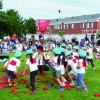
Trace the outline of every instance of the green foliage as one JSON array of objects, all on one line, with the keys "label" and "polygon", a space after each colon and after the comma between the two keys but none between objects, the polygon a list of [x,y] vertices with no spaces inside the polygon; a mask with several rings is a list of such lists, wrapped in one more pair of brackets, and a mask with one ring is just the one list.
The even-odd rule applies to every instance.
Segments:
[{"label": "green foliage", "polygon": [[11,9],[6,12],[9,18],[9,26],[7,27],[8,29],[8,33],[12,35],[14,33],[18,34],[16,35],[20,37],[21,35],[20,36],[21,32],[23,23],[23,18],[19,15],[18,11],[16,11],[12,9]]},{"label": "green foliage", "polygon": [[6,33],[12,35],[14,33],[16,33],[18,37],[22,36],[20,35],[21,33],[23,22],[23,18],[19,15],[18,11],[16,11],[12,9],[9,10],[5,12],[1,11],[0,14],[0,30],[4,33]]},{"label": "green foliage", "polygon": [[36,21],[32,18],[28,18],[30,19],[26,19],[24,22],[24,31],[28,31],[26,32],[31,33],[35,34],[36,32]]},{"label": "green foliage", "polygon": [[0,9],[1,11],[3,7],[2,2],[4,0],[0,0]]},{"label": "green foliage", "polygon": [[66,33],[64,31],[59,31],[58,33],[61,37]]},{"label": "green foliage", "polygon": [[[7,28],[9,24],[9,18],[8,15],[5,12],[0,12],[0,34],[2,33],[6,33],[7,32]],[[3,34],[2,34],[3,35]],[[1,35],[0,36],[1,36]]]},{"label": "green foliage", "polygon": [[[32,18],[27,19],[23,20],[23,17],[18,13],[19,12],[13,9],[10,9],[8,10],[4,12],[5,11],[0,11],[0,35],[2,32],[2,35],[5,34],[5,33],[10,35],[11,37],[13,33],[16,33],[17,35],[17,37],[22,37],[22,35],[25,31],[25,34],[27,30],[28,33],[32,33],[35,34],[36,32],[36,21]],[[2,9],[2,1],[0,1],[0,9]],[[0,36],[1,38],[1,34]]]}]

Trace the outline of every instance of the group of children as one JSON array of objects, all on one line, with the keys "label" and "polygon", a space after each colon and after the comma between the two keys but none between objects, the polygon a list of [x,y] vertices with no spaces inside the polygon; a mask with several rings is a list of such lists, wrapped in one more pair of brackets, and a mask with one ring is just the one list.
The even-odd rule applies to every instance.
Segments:
[{"label": "group of children", "polygon": [[[71,86],[75,85],[74,81],[73,80],[73,76],[77,77],[76,78],[77,87],[76,88],[77,90],[81,90],[81,85],[83,89],[82,92],[88,92],[88,91],[85,84],[84,83],[83,79],[85,74],[85,70],[88,69],[88,63],[90,62],[93,68],[94,71],[95,69],[93,61],[92,46],[93,45],[89,44],[87,45],[86,50],[85,50],[81,48],[77,45],[71,46],[73,45],[67,45],[64,43],[61,44],[59,43],[56,48],[53,49],[53,56],[51,56],[50,51],[47,51],[47,53],[42,52],[42,46],[38,46],[37,50],[33,55],[33,51],[30,49],[26,50],[26,57],[27,55],[26,65],[24,69],[23,74],[24,75],[28,67],[30,68],[30,84],[32,88],[31,92],[35,92],[35,77],[37,73],[38,69],[42,74],[42,69],[43,55],[45,59],[44,67],[44,71],[49,71],[51,67],[52,71],[52,75],[51,84],[47,87],[50,88],[54,88],[54,80],[55,78],[60,87],[59,91],[63,91],[67,81],[64,77],[65,74],[67,74],[70,80],[70,84]],[[16,75],[20,66],[20,62],[19,58],[21,57],[22,53],[23,52],[18,51],[14,53],[14,57],[13,57],[8,61],[7,59],[3,59],[4,64],[5,63],[3,68],[5,69],[6,67],[7,71],[7,77],[9,86],[12,86],[11,81],[12,79],[15,86],[16,84]],[[45,66],[46,65],[48,66]]]}]

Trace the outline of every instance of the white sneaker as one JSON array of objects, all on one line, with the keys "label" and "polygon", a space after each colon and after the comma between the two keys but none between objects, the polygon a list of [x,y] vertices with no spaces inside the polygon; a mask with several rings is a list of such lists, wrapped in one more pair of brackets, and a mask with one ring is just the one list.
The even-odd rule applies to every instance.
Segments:
[{"label": "white sneaker", "polygon": [[66,78],[65,80],[64,78],[64,82],[67,82]]},{"label": "white sneaker", "polygon": [[73,86],[74,84],[73,80],[72,82],[71,80],[70,86]]},{"label": "white sneaker", "polygon": [[62,86],[65,86],[65,82],[62,82]]},{"label": "white sneaker", "polygon": [[95,71],[96,69],[94,66],[92,70]]},{"label": "white sneaker", "polygon": [[86,67],[86,72],[88,69],[88,67]]}]

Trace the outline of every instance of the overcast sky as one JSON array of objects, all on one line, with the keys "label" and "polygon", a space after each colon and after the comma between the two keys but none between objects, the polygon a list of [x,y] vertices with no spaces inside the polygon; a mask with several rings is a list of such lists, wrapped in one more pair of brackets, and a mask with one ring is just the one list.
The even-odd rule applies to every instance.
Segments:
[{"label": "overcast sky", "polygon": [[[31,17],[35,19],[50,19],[59,18],[70,17],[74,16],[81,15],[93,14],[100,13],[100,0],[3,0],[3,10],[12,9],[18,10],[19,14],[23,16],[24,18],[28,18]],[[62,11],[59,14],[58,10]]]}]

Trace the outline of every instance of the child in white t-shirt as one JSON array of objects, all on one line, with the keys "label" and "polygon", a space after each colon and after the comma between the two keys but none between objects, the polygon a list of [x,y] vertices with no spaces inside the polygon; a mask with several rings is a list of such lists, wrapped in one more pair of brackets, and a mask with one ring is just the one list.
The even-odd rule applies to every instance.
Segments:
[{"label": "child in white t-shirt", "polygon": [[65,86],[65,84],[67,81],[64,77],[63,75],[65,74],[65,70],[64,66],[65,62],[65,49],[61,47],[62,48],[58,48],[61,50],[61,61],[60,65],[61,75],[60,77],[62,82],[62,85]]},{"label": "child in white t-shirt", "polygon": [[22,51],[23,48],[21,43],[19,41],[17,45],[16,43],[16,51]]},{"label": "child in white t-shirt", "polygon": [[100,47],[99,46],[95,49],[97,50],[96,54],[96,58],[99,59],[100,59]]},{"label": "child in white t-shirt", "polygon": [[77,60],[79,56],[78,52],[79,48],[78,46],[74,46],[73,49],[73,58],[74,56]]},{"label": "child in white t-shirt", "polygon": [[5,58],[1,61],[4,63],[3,70],[2,71],[6,70],[6,69],[5,65],[6,67],[8,63],[8,59]]},{"label": "child in white t-shirt", "polygon": [[17,52],[14,54],[14,58],[13,56],[8,63],[7,62],[6,66],[3,67],[6,68],[7,68],[7,77],[9,86],[13,85],[11,83],[11,79],[14,83],[15,86],[16,84],[16,75],[20,66],[20,62],[19,58],[21,57],[22,53],[21,52]]},{"label": "child in white t-shirt", "polygon": [[94,66],[93,55],[92,48],[93,48],[92,44],[88,44],[87,47],[87,56],[86,56],[88,64],[90,62],[92,66],[94,72],[96,69]]},{"label": "child in white t-shirt", "polygon": [[71,52],[70,50],[66,52],[65,55],[68,63],[68,67],[66,67],[71,69],[69,70],[68,71],[68,75],[71,81],[70,84],[72,87],[74,84],[74,82],[72,78],[72,75],[76,75],[75,76],[77,75],[77,71],[75,63],[77,63],[73,61],[72,56],[72,50]]},{"label": "child in white t-shirt", "polygon": [[81,50],[80,52],[79,50],[79,59],[77,69],[78,69],[78,73],[76,79],[77,85],[76,89],[78,90],[82,89],[80,87],[81,85],[83,89],[82,92],[88,92],[88,91],[85,84],[84,84],[83,80],[85,72],[85,69],[87,66],[88,65],[86,59],[86,52]]},{"label": "child in white t-shirt", "polygon": [[55,56],[53,57],[55,58],[51,58],[52,70],[53,68],[52,72],[53,70],[52,75],[52,82],[50,86],[49,84],[49,88],[53,88],[54,87],[53,80],[56,79],[56,80],[60,86],[60,87],[59,91],[63,91],[64,90],[63,85],[60,79],[61,74],[60,65],[60,56],[61,52],[59,48],[55,48],[53,51]]},{"label": "child in white t-shirt", "polygon": [[31,93],[34,93],[36,91],[35,88],[35,77],[37,73],[37,69],[38,71],[36,56],[37,58],[38,54],[34,57],[32,57],[32,50],[28,50],[27,49],[26,54],[28,58],[26,62],[26,66],[24,70],[23,74],[25,74],[25,72],[29,65],[30,71],[30,84],[32,88]]}]

